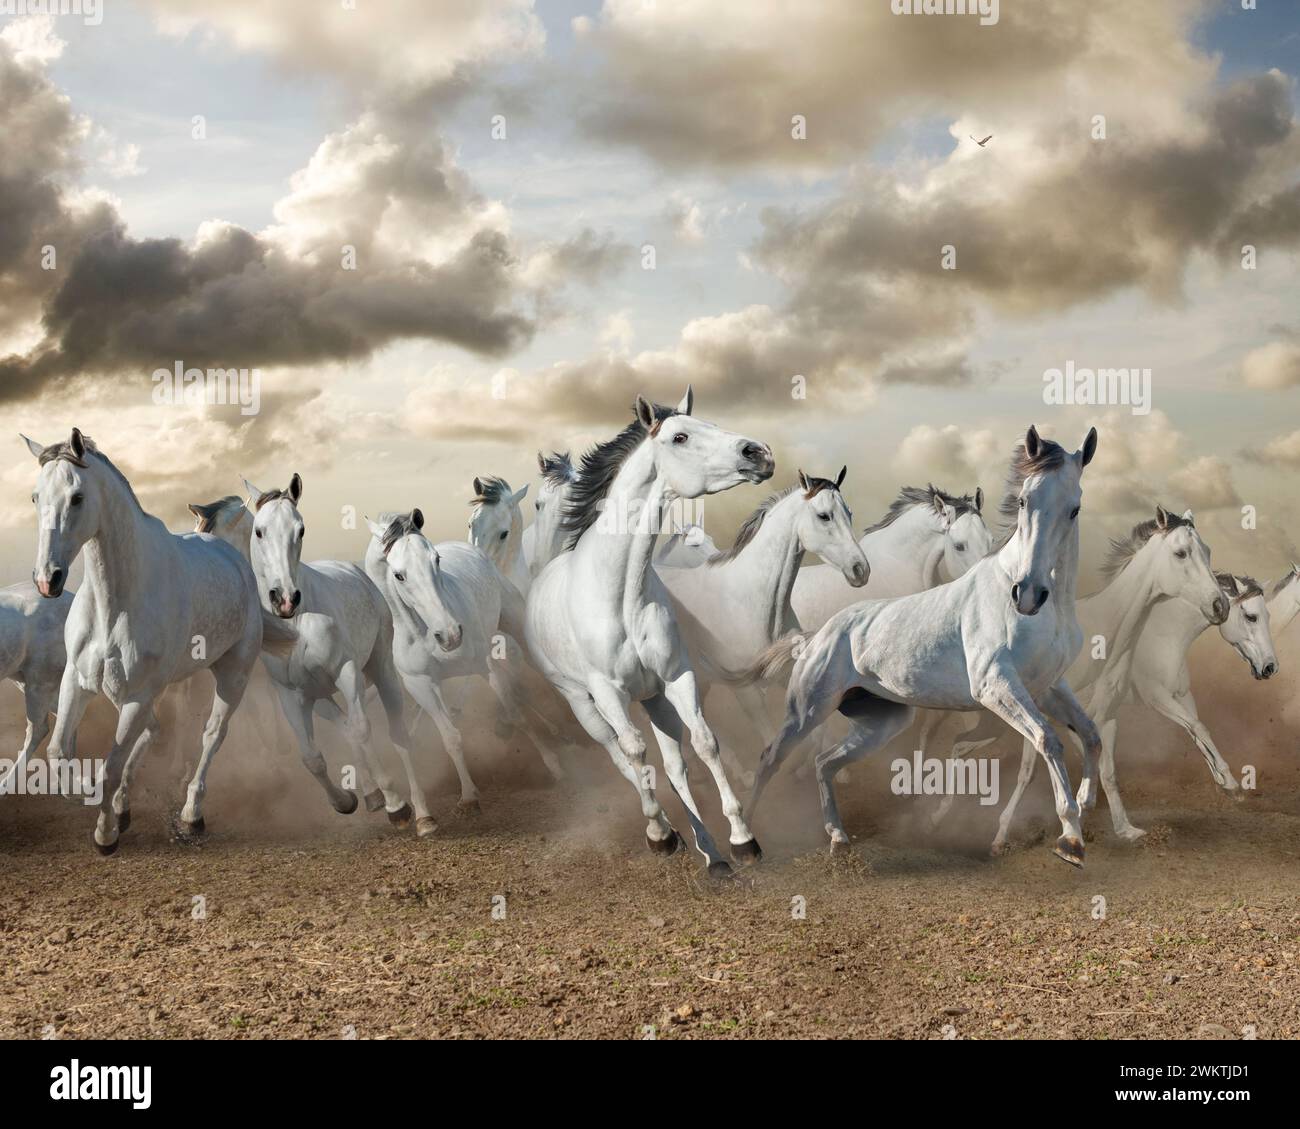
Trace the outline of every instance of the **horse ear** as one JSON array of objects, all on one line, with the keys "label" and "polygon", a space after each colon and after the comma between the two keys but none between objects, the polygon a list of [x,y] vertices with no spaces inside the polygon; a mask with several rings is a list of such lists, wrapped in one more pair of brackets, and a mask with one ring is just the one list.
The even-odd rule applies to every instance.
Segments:
[{"label": "horse ear", "polygon": [[414,508],[411,513],[411,520],[416,529],[422,529],[424,524],[424,517],[420,508]]},{"label": "horse ear", "polygon": [[1169,514],[1161,505],[1157,504],[1156,509],[1156,519],[1158,527],[1162,530],[1167,530],[1169,523]]},{"label": "horse ear", "polygon": [[43,445],[20,433],[20,438],[22,438],[33,456],[39,460],[45,448]]},{"label": "horse ear", "polygon": [[693,407],[693,385],[688,385],[685,393],[677,408],[678,413],[684,415],[691,415]]},{"label": "horse ear", "polygon": [[529,484],[524,484],[526,485],[512,495],[512,500],[517,506],[525,498],[528,492]]},{"label": "horse ear", "polygon": [[537,456],[539,471],[543,474],[545,474],[547,470],[546,460],[544,454],[540,450],[537,452]]},{"label": "horse ear", "polygon": [[1189,507],[1182,515],[1182,519],[1190,525],[1194,525],[1194,519],[1193,512]]},{"label": "horse ear", "polygon": [[1093,458],[1096,450],[1098,438],[1096,428],[1092,427],[1084,441],[1081,451],[1081,466],[1087,466]]},{"label": "horse ear", "polygon": [[977,513],[982,513],[983,497],[982,487],[977,486],[974,498],[974,508]]},{"label": "horse ear", "polygon": [[85,448],[84,437],[78,428],[73,426],[70,439],[70,447],[74,456],[79,460],[84,458],[85,452]]},{"label": "horse ear", "polygon": [[799,487],[806,493],[810,488],[810,483],[805,473],[799,468],[797,472]]},{"label": "horse ear", "polygon": [[1041,441],[1034,425],[1031,425],[1027,431],[1024,445],[1027,456],[1032,459],[1037,458],[1041,448]]},{"label": "horse ear", "polygon": [[646,430],[650,430],[655,424],[655,414],[652,406],[643,396],[637,395],[635,403],[635,413],[638,420]]},{"label": "horse ear", "polygon": [[300,475],[295,472],[291,479],[288,490],[289,496],[295,507],[302,496],[303,484]]},{"label": "horse ear", "polygon": [[1226,574],[1222,579],[1221,584],[1230,594],[1235,595],[1239,594],[1240,590],[1236,577],[1231,574]]},{"label": "horse ear", "polygon": [[247,479],[243,477],[242,482],[249,499],[254,503],[265,493],[258,488]]},{"label": "horse ear", "polygon": [[480,478],[476,476],[473,480],[472,486],[475,498],[481,498],[483,495],[483,486]]},{"label": "horse ear", "polygon": [[843,465],[835,481],[835,485],[837,489],[841,486],[846,476],[847,470],[847,466]]},{"label": "horse ear", "polygon": [[372,535],[378,538],[382,537],[386,530],[387,526],[383,524],[375,522],[366,516],[365,519],[368,528]]},{"label": "horse ear", "polygon": [[1300,563],[1293,561],[1291,563],[1291,569],[1294,574],[1300,575]]}]

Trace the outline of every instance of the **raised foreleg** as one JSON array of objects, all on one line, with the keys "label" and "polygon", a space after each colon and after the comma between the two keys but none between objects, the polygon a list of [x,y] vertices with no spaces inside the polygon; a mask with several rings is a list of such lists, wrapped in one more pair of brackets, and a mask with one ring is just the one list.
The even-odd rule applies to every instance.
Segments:
[{"label": "raised foreleg", "polygon": [[1217,749],[1207,728],[1199,719],[1194,698],[1191,693],[1177,695],[1162,687],[1143,687],[1140,692],[1143,700],[1155,710],[1184,729],[1192,739],[1204,758],[1214,780],[1222,789],[1238,800],[1243,799],[1243,792],[1230,767]]}]

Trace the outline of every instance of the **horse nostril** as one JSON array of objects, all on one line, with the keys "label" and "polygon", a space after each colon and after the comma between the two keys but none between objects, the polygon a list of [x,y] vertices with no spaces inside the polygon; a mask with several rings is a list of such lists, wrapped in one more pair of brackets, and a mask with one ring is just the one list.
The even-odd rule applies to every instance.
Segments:
[{"label": "horse nostril", "polygon": [[1014,602],[1019,602],[1020,590],[1019,582],[1013,585],[1011,592],[1011,597]]},{"label": "horse nostril", "polygon": [[49,581],[49,585],[52,590],[57,590],[61,585],[63,577],[63,570],[56,568],[51,573]]},{"label": "horse nostril", "polygon": [[756,444],[751,442],[743,444],[742,451],[742,455],[751,460],[757,460],[761,453],[761,448]]},{"label": "horse nostril", "polygon": [[1268,663],[1264,668],[1262,673],[1264,678],[1270,678],[1277,670],[1277,665],[1274,663]]},{"label": "horse nostril", "polygon": [[1040,590],[1036,607],[1040,609],[1048,600],[1050,593],[1048,588],[1045,587]]},{"label": "horse nostril", "polygon": [[292,605],[295,609],[300,604],[301,598],[301,590],[295,590],[292,599]]},{"label": "horse nostril", "polygon": [[274,588],[269,590],[268,595],[270,602],[274,605],[279,605],[279,590]]}]

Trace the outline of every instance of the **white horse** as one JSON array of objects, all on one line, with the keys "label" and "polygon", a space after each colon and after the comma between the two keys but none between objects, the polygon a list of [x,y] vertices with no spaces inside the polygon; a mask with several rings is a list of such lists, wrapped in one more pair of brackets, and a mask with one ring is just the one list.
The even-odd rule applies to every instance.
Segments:
[{"label": "white horse", "polygon": [[524,528],[520,505],[529,490],[527,485],[513,493],[508,482],[499,476],[475,477],[473,482],[474,496],[470,503],[473,509],[469,522],[469,542],[489,558],[501,574],[514,585],[521,595],[526,595],[532,576],[523,551],[522,537]]},{"label": "white horse", "polygon": [[714,875],[731,872],[703,822],[690,791],[680,745],[684,725],[690,729],[691,743],[714,777],[731,830],[732,855],[739,860],[756,859],[760,853],[725,774],[714,735],[702,713],[692,660],[681,639],[667,591],[650,565],[657,533],[674,498],[694,498],[770,478],[775,466],[768,446],[690,417],[694,397],[690,389],[676,409],[653,405],[637,396],[634,422],[613,438],[585,454],[578,482],[572,487],[566,518],[571,547],[548,565],[530,588],[526,611],[527,642],[539,668],[564,695],[586,732],[604,746],[618,769],[639,792],[650,847],[661,854],[674,852],[680,840],[662,810],[645,765],[646,742],[628,715],[631,701],[641,701],[650,718],[669,780],[684,804],[697,847]]},{"label": "white horse", "polygon": [[[1111,579],[1098,593],[1077,602],[1077,615],[1090,646],[1078,656],[1066,675],[1070,685],[1087,700],[1087,712],[1102,738],[1100,773],[1117,835],[1130,841],[1144,833],[1130,824],[1119,796],[1114,767],[1115,734],[1118,711],[1130,692],[1139,646],[1154,610],[1178,598],[1192,605],[1206,624],[1224,622],[1230,606],[1210,565],[1210,550],[1195,529],[1190,510],[1180,518],[1157,506],[1155,517],[1137,525],[1126,538],[1114,542],[1103,572]],[[992,850],[996,854],[1004,852],[1014,812],[1035,768],[1033,749],[1025,745],[1016,788],[1002,812]],[[954,747],[954,756],[968,752],[988,737],[995,738],[1004,730],[995,718],[985,718]],[[945,796],[941,814],[952,800]]]},{"label": "white horse", "polygon": [[[464,542],[431,543],[422,532],[424,518],[418,507],[408,514],[386,513],[368,524],[372,536],[365,557],[366,572],[388,602],[395,625],[394,658],[406,690],[434,721],[461,783],[461,808],[477,809],[480,795],[464,760],[462,737],[444,698],[443,683],[456,677],[486,677],[512,726],[523,726],[525,712],[532,722],[527,731],[554,780],[564,779],[555,746],[562,738],[552,723],[518,687],[518,678],[527,674],[522,650],[524,605],[520,594],[481,551]],[[432,819],[412,777],[412,796],[421,822]],[[550,691],[539,678],[537,690]]]},{"label": "white horse", "polygon": [[982,517],[983,492],[978,486],[974,495],[956,496],[930,485],[924,488],[904,487],[882,519],[866,529],[859,543],[871,564],[871,578],[865,590],[857,592],[836,569],[822,564],[802,569],[797,577],[791,599],[795,614],[804,630],[816,630],[835,613],[863,599],[886,598],[913,594],[962,576],[988,553],[993,541]]},{"label": "white horse", "polygon": [[1268,609],[1272,634],[1275,639],[1300,613],[1300,573],[1300,564],[1292,563],[1290,569],[1271,589],[1268,600]]},{"label": "white horse", "polygon": [[[390,822],[401,829],[409,825],[413,811],[370,750],[371,729],[365,706],[367,681],[374,685],[385,712],[390,740],[397,749],[410,781],[415,781],[408,733],[403,716],[402,687],[393,663],[393,621],[386,601],[361,567],[353,563],[327,560],[304,563],[300,560],[306,526],[298,507],[304,486],[295,472],[286,490],[262,491],[245,479],[249,499],[244,512],[251,514],[251,538],[246,542],[262,608],[272,617],[267,626],[280,637],[275,649],[267,648],[262,661],[279,694],[282,710],[297,740],[303,763],[324,789],[334,809],[344,815],[357,810],[356,792],[334,784],[314,737],[314,711],[343,722],[342,731],[357,756],[361,774],[377,783]],[[243,518],[226,529],[243,544],[250,531]],[[417,823],[417,834],[428,835],[435,828]],[[347,716],[332,702],[335,692],[340,695]],[[378,808],[378,797],[370,794],[366,806]]]},{"label": "white horse", "polygon": [[719,550],[712,538],[700,523],[689,523],[683,526],[675,523],[673,530],[656,552],[654,561],[655,567],[693,568],[706,563],[718,556]]},{"label": "white horse", "polygon": [[[66,662],[64,639],[65,622],[73,602],[73,593],[65,589],[56,596],[42,598],[31,583],[25,582],[0,590],[0,680],[13,680],[23,691],[27,726],[23,745],[4,783],[20,772],[50,731],[50,717],[57,709],[60,684]],[[75,757],[75,734],[69,734],[70,752]]]},{"label": "white horse", "polygon": [[563,519],[568,493],[578,476],[568,453],[553,452],[549,457],[538,451],[538,462],[542,480],[535,502],[535,518],[523,532],[523,552],[531,577],[536,577],[549,562],[562,552],[567,536],[564,529]]},{"label": "white horse", "polygon": [[[1024,734],[1049,764],[1062,831],[1054,852],[1067,862],[1081,866],[1084,852],[1079,811],[1095,802],[1098,733],[1063,677],[1083,641],[1075,610],[1081,472],[1096,452],[1097,432],[1091,429],[1081,449],[1072,455],[1031,428],[1014,454],[1003,512],[1010,525],[1004,540],[962,578],[916,594],[889,600],[866,600],[834,615],[810,640],[792,635],[772,646],[753,673],[769,675],[793,660],[784,723],[776,740],[763,752],[749,806],[751,816],[766,785],[789,752],[837,709],[848,717],[852,728],[844,744],[818,755],[815,762],[825,827],[833,847],[848,844],[835,801],[833,783],[839,769],[881,747],[910,724],[916,707],[963,711],[984,707]],[[1047,718],[1053,717],[1074,728],[1084,739],[1086,764],[1078,803],[1072,795],[1060,743]]]},{"label": "white horse", "polygon": [[[656,564],[655,570],[670,594],[679,628],[692,659],[702,701],[717,683],[728,684],[767,745],[775,735],[760,689],[740,677],[776,639],[800,628],[789,598],[805,554],[811,551],[840,571],[847,585],[861,589],[871,576],[868,560],[853,535],[852,515],[839,489],[847,471],[843,468],[835,481],[807,476],[800,470],[796,484],[764,501],[740,528],[732,548],[713,557],[705,567],[677,568]],[[731,772],[746,773],[733,756],[726,757]]]},{"label": "white horse", "polygon": [[243,558],[228,545],[201,534],[175,535],[142,508],[124,475],[74,427],[69,440],[49,447],[25,440],[40,466],[34,499],[40,524],[34,579],[42,597],[58,597],[76,556],[85,549],[85,582],[76,593],[65,624],[66,665],[62,677],[55,725],[47,756],[64,758],[91,698],[101,690],[119,712],[118,727],[104,767],[104,796],[93,839],[101,854],[112,854],[129,820],[129,786],[140,756],[159,729],[154,705],[166,687],[204,668],[212,670],[217,687],[199,761],[180,816],[182,834],[195,837],[205,829],[201,810],[208,769],[227,732],[230,716],[241,700],[263,639],[254,578]]}]

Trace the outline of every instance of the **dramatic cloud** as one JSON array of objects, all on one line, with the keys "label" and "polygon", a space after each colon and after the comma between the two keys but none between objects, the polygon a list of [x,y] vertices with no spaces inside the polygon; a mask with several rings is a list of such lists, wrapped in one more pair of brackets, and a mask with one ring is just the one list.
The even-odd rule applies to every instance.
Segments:
[{"label": "dramatic cloud", "polygon": [[973,493],[975,485],[982,485],[991,501],[999,497],[1011,445],[988,429],[965,429],[952,424],[942,427],[923,424],[915,427],[903,438],[890,466],[902,484],[923,484],[931,481],[952,493]]},{"label": "dramatic cloud", "polygon": [[1284,341],[1271,343],[1252,350],[1242,361],[1242,379],[1248,387],[1264,390],[1277,390],[1300,385],[1300,341]]},{"label": "dramatic cloud", "polygon": [[1278,437],[1270,441],[1259,451],[1250,455],[1253,459],[1271,465],[1300,469],[1300,429]]}]

